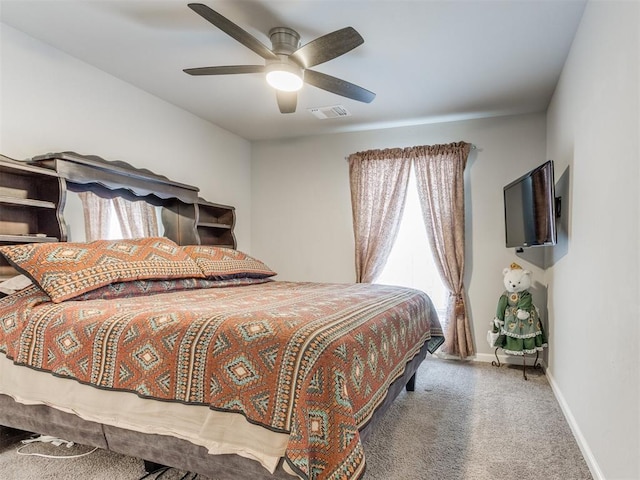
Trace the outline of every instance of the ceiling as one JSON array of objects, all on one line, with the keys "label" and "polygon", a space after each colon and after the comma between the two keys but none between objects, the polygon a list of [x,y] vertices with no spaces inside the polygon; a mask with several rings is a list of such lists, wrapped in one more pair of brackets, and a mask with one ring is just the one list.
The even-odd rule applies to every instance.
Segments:
[{"label": "ceiling", "polygon": [[[301,34],[301,44],[346,26],[353,26],[366,41],[348,53],[312,69],[354,83],[376,93],[373,103],[360,103],[305,84],[299,95],[296,113],[280,114],[273,91],[261,74],[189,77],[182,68],[222,65],[262,64],[265,60],[187,8],[187,1],[167,0],[83,0],[0,0],[0,21],[248,140],[272,139],[544,111],[548,105],[584,9],[585,0],[409,0],[280,0],[200,0],[271,47],[267,33],[272,27],[287,26]],[[352,115],[320,120],[306,109],[340,105]]]}]

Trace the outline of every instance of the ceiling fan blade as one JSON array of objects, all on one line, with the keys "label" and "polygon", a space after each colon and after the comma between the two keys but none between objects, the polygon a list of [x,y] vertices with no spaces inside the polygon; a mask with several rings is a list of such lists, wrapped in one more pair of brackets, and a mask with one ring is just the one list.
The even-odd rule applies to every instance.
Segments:
[{"label": "ceiling fan blade", "polygon": [[231,66],[217,66],[207,67],[189,68],[182,70],[189,75],[219,75],[236,74],[259,73],[264,72],[265,68],[263,65],[233,65]]},{"label": "ceiling fan blade", "polygon": [[269,60],[277,60],[278,56],[276,55],[266,46],[249,33],[209,7],[205,5],[197,3],[187,4],[191,9],[218,28],[259,55],[263,58]]},{"label": "ceiling fan blade", "polygon": [[297,92],[289,92],[277,90],[276,91],[277,102],[281,113],[293,113],[296,111],[297,101]]},{"label": "ceiling fan blade", "polygon": [[316,39],[299,48],[290,55],[291,58],[304,68],[309,68],[322,63],[326,62],[344,54],[364,43],[364,40],[358,32],[352,27],[346,27]]},{"label": "ceiling fan blade", "polygon": [[319,88],[347,98],[366,103],[370,103],[375,98],[376,94],[361,87],[341,79],[334,77],[312,70],[305,70],[304,75],[304,81],[309,84]]}]

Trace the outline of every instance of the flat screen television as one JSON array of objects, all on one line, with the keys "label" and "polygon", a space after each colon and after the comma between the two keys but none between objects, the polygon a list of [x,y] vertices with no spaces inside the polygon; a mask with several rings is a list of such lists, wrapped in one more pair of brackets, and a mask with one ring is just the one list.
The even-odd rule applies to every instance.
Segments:
[{"label": "flat screen television", "polygon": [[557,241],[556,222],[556,204],[554,178],[554,166],[553,161],[549,160],[504,187],[504,203],[506,247],[526,247],[555,245]]}]

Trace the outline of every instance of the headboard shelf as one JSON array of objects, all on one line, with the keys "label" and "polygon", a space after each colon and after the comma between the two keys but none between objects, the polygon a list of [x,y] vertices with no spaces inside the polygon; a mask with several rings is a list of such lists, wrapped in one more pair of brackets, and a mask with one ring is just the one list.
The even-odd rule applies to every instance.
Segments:
[{"label": "headboard shelf", "polygon": [[66,200],[67,190],[76,192],[91,191],[100,196],[109,198],[122,197],[132,200],[143,200],[155,206],[163,207],[161,215],[165,236],[181,245],[194,244],[222,245],[235,248],[236,242],[233,230],[235,223],[235,207],[208,202],[197,195],[200,188],[175,181],[146,169],[136,168],[124,161],[111,161],[95,155],[84,155],[69,151],[65,151],[35,156],[27,161],[20,161],[0,156],[0,244],[9,244],[54,241],[66,241],[66,225],[62,217],[62,210]]},{"label": "headboard shelf", "polygon": [[197,227],[202,227],[217,228],[226,230],[231,229],[231,226],[226,224],[218,223],[199,222]]},{"label": "headboard shelf", "polygon": [[29,207],[43,208],[54,209],[58,206],[53,202],[41,200],[26,198],[18,198],[0,195],[0,204],[9,205],[13,205]]},{"label": "headboard shelf", "polygon": [[[66,196],[66,182],[55,173],[46,169],[0,155],[0,245],[66,241],[66,226],[61,218]],[[15,275],[15,271],[4,259],[0,257],[0,278]]]},{"label": "headboard shelf", "polygon": [[224,246],[230,248],[236,248],[236,239],[233,231],[235,224],[235,208],[224,205],[216,204],[199,198],[197,203],[198,215],[197,214],[196,229],[201,244]]},{"label": "headboard shelf", "polygon": [[35,234],[11,235],[0,234],[0,244],[7,244],[30,243],[38,243],[53,242],[57,242],[60,240],[56,237],[52,237]]}]

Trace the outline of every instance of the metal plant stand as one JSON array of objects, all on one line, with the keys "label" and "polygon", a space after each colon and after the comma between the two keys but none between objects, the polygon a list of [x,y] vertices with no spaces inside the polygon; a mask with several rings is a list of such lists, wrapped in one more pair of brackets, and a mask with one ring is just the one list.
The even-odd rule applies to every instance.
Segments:
[{"label": "metal plant stand", "polygon": [[[498,357],[497,352],[500,347],[496,347],[494,354],[497,359],[491,362],[493,366],[500,367],[501,363]],[[533,368],[536,369],[542,368],[539,362],[539,351],[536,351],[536,356],[533,364]],[[522,356],[523,358],[523,376],[524,380],[528,380],[526,373],[526,355],[524,352]]]}]

